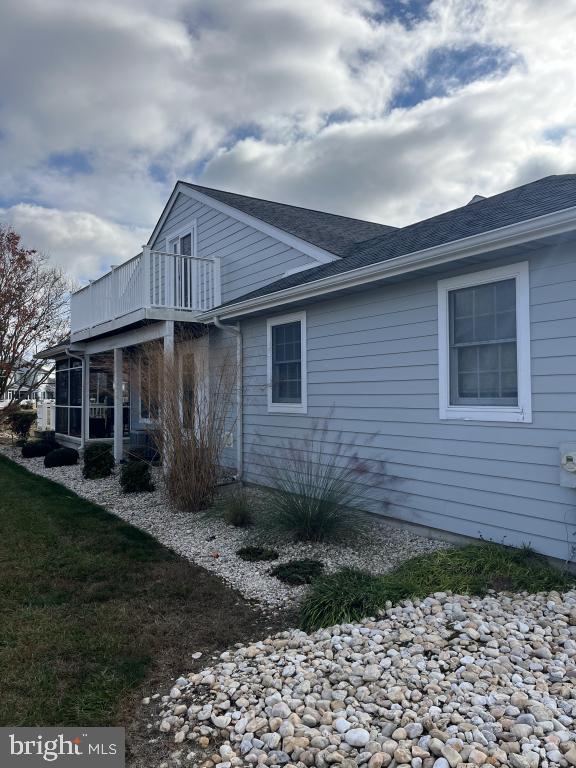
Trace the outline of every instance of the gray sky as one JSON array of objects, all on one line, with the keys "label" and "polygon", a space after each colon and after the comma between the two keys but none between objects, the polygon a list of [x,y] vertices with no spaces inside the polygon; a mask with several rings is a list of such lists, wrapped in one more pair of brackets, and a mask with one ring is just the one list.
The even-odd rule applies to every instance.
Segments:
[{"label": "gray sky", "polygon": [[399,225],[464,204],[476,193],[488,195],[550,173],[576,172],[576,0],[561,0],[193,0],[0,0],[0,215],[25,236],[27,244],[45,250],[76,277],[84,279],[132,256],[148,237],[177,178],[287,202]]}]

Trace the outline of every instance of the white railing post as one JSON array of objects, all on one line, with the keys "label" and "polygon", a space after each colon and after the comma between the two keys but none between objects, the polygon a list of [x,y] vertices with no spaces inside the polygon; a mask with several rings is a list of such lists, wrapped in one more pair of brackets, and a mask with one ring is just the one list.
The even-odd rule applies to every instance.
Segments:
[{"label": "white railing post", "polygon": [[115,318],[119,316],[120,291],[119,290],[119,278],[118,265],[110,265],[111,272],[110,275],[110,308],[112,316]]},{"label": "white railing post", "polygon": [[214,306],[220,305],[222,300],[221,297],[221,262],[219,257],[215,257],[213,261],[213,269],[212,273],[213,285],[213,296]]},{"label": "white railing post", "polygon": [[150,247],[146,245],[142,245],[142,283],[143,291],[142,304],[143,308],[149,308],[151,305],[151,264]]},{"label": "white railing post", "polygon": [[170,255],[165,259],[167,260],[165,274],[166,285],[165,286],[166,307],[172,308],[175,307],[176,296],[175,295],[175,273],[176,275],[175,262],[178,257],[175,255]]}]

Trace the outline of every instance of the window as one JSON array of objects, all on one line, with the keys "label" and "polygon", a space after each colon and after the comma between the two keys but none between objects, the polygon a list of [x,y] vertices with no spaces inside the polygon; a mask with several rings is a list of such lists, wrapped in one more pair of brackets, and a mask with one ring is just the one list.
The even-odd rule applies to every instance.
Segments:
[{"label": "window", "polygon": [[307,412],[306,369],[306,323],[305,312],[267,320],[268,408],[269,412],[292,412],[303,413]]},{"label": "window", "polygon": [[528,263],[523,263],[439,281],[438,286],[439,312],[439,352],[440,418],[473,419],[483,421],[531,421],[530,341],[529,332],[529,288]]},{"label": "window", "polygon": [[168,252],[185,256],[194,256],[196,251],[196,225],[194,222],[190,228],[179,233],[175,237],[168,239]]}]

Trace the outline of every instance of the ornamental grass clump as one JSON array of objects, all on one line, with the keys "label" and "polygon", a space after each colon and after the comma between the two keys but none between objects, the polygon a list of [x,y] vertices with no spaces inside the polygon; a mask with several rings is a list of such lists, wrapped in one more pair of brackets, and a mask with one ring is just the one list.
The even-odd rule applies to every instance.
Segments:
[{"label": "ornamental grass clump", "polygon": [[148,344],[135,362],[140,367],[139,394],[142,408],[148,422],[148,429],[154,445],[162,457],[166,491],[170,502],[178,511],[195,512],[208,510],[213,504],[220,475],[221,456],[234,425],[236,382],[235,347],[226,347],[220,352],[212,352],[209,360],[202,352],[203,338],[180,334],[173,354],[166,353],[162,345],[155,342]]},{"label": "ornamental grass clump", "polygon": [[489,542],[456,548],[446,548],[408,560],[387,574],[376,576],[357,570],[347,569],[316,579],[303,605],[301,620],[303,628],[308,631],[332,625],[359,621],[368,616],[375,616],[389,604],[394,604],[405,599],[423,598],[436,592],[449,592],[457,594],[482,596],[490,590],[513,592],[527,591],[533,593],[554,590],[564,591],[575,587],[576,577],[567,571],[554,567],[542,556],[527,547],[518,549]]},{"label": "ornamental grass clump", "polygon": [[[373,493],[386,481],[382,461],[360,459],[356,445],[344,439],[342,433],[330,436],[328,427],[329,419],[317,421],[311,431],[303,436],[286,442],[272,456],[261,456],[266,468],[268,506],[265,522],[301,541],[321,541],[349,536],[353,531],[355,536],[361,533],[362,519],[358,511],[369,506],[368,492]],[[386,502],[378,501],[380,511]]]},{"label": "ornamental grass clump", "polygon": [[236,527],[247,527],[253,525],[254,519],[252,508],[252,504],[246,489],[241,487],[237,487],[224,493],[215,506],[215,512],[219,516],[229,525]]}]

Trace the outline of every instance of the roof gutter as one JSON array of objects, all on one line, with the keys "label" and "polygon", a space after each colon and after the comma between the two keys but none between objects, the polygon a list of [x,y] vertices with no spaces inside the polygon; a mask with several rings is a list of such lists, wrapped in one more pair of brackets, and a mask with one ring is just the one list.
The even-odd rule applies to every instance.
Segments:
[{"label": "roof gutter", "polygon": [[199,316],[199,321],[209,321],[217,317],[221,320],[238,317],[258,311],[273,309],[278,306],[308,299],[340,290],[368,284],[378,280],[409,273],[429,267],[445,264],[461,259],[525,243],[530,241],[564,233],[576,229],[576,206],[450,242],[344,272],[226,306],[220,306]]}]

